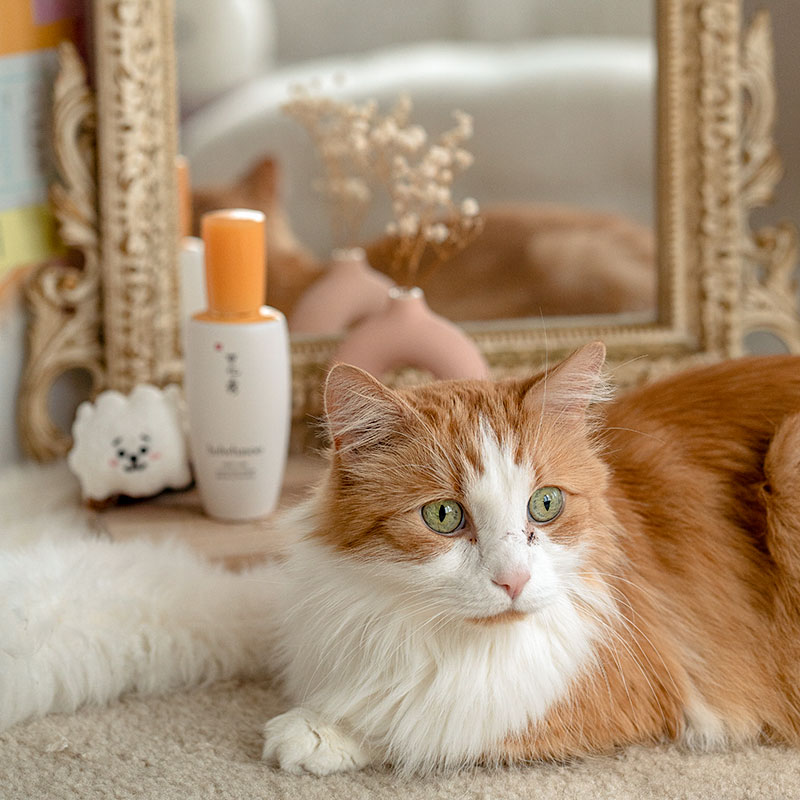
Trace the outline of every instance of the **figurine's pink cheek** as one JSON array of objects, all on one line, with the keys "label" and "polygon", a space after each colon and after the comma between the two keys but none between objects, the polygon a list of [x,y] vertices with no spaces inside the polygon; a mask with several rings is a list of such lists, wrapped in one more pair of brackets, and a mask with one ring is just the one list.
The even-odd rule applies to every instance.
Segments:
[{"label": "figurine's pink cheek", "polygon": [[162,454],[159,452],[155,452],[150,455],[150,459],[153,460],[159,460]]},{"label": "figurine's pink cheek", "polygon": [[117,467],[119,463],[117,459],[110,459],[109,461],[109,465],[112,469]]}]

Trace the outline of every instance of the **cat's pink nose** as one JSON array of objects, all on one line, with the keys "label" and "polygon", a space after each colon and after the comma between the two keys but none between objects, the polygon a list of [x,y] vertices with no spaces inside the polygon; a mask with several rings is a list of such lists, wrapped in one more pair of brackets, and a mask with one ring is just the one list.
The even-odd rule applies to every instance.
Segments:
[{"label": "cat's pink nose", "polygon": [[506,572],[502,572],[495,576],[492,582],[504,589],[513,601],[517,598],[530,578],[530,571],[526,569],[519,569]]}]

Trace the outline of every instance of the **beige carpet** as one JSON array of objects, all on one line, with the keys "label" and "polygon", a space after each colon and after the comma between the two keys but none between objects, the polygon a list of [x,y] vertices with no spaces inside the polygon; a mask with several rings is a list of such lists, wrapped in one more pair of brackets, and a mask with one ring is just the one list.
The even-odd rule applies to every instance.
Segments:
[{"label": "beige carpet", "polygon": [[15,727],[0,736],[0,799],[5,800],[94,800],[228,798],[232,800],[261,798],[341,800],[425,800],[462,797],[466,800],[563,799],[689,798],[766,800],[800,798],[800,753],[776,747],[700,755],[684,753],[675,748],[635,749],[616,757],[567,766],[544,765],[496,771],[479,769],[449,776],[404,780],[383,769],[323,778],[286,776],[259,761],[262,721],[285,708],[277,694],[265,685],[230,682],[161,698],[128,698],[108,709],[86,709],[72,716],[56,715]]}]

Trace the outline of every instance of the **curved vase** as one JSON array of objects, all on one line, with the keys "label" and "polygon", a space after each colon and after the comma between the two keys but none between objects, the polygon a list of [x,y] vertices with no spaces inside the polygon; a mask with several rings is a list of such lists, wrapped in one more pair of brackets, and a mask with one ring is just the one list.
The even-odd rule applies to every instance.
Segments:
[{"label": "curved vase", "polygon": [[347,335],[335,354],[334,360],[355,365],[378,377],[392,369],[405,366],[420,368],[431,372],[439,379],[465,378],[484,379],[489,377],[488,365],[475,344],[460,327],[430,310],[425,300],[423,291],[419,288],[403,289],[395,287],[388,291],[388,303],[383,310],[366,318]]},{"label": "curved vase", "polygon": [[289,319],[289,330],[293,333],[324,335],[341,333],[360,320],[382,309],[388,302],[387,291],[395,285],[390,278],[374,269],[368,264],[364,250],[360,248],[333,250],[331,262],[326,272],[305,291],[297,303]]}]

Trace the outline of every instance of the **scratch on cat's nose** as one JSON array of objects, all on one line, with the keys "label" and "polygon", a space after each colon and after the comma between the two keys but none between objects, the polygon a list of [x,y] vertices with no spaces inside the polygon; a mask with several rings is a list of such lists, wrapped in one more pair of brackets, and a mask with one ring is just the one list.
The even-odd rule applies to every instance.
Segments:
[{"label": "scratch on cat's nose", "polygon": [[498,573],[491,581],[505,590],[513,601],[517,598],[531,577],[530,571],[524,568],[505,572]]}]

